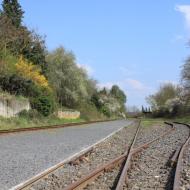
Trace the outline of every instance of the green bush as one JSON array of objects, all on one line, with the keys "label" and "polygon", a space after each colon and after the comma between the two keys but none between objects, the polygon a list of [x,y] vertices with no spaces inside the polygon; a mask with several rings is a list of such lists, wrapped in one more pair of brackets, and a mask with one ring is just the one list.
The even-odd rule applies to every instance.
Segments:
[{"label": "green bush", "polygon": [[54,106],[53,102],[53,98],[52,97],[44,96],[40,96],[36,98],[32,98],[31,103],[33,109],[35,109],[44,116],[49,116],[53,111]]},{"label": "green bush", "polygon": [[110,117],[111,117],[112,114],[111,113],[109,109],[105,106],[104,105],[101,109],[101,111],[105,116]]},{"label": "green bush", "polygon": [[81,114],[81,118],[87,121],[98,120],[105,119],[105,116],[98,111],[95,105],[91,103],[81,102],[79,107],[78,105],[77,111],[78,110],[79,110]]},{"label": "green bush", "polygon": [[37,110],[33,109],[29,110],[30,111],[24,110],[19,113],[19,115],[20,117],[25,118],[29,120],[30,119],[41,118],[42,116]]}]

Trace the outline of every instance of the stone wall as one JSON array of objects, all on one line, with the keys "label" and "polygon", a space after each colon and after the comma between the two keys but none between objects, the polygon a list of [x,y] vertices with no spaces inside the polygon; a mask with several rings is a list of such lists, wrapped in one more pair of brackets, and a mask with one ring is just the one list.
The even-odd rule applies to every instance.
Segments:
[{"label": "stone wall", "polygon": [[24,98],[21,98],[19,99],[15,97],[6,97],[0,96],[0,116],[6,117],[7,118],[11,117],[15,117],[18,113],[24,110],[27,110],[27,112],[30,108],[30,104],[28,100]]},{"label": "stone wall", "polygon": [[80,118],[80,112],[76,111],[58,111],[57,116],[59,117],[57,118],[68,119],[76,119]]}]

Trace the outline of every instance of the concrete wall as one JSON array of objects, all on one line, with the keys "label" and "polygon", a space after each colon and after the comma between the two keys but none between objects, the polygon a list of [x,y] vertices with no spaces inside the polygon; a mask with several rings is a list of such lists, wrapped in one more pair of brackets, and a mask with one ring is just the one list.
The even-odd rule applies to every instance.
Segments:
[{"label": "concrete wall", "polygon": [[57,115],[59,118],[68,119],[76,119],[80,118],[80,112],[76,111],[58,111]]},{"label": "concrete wall", "polygon": [[30,108],[30,104],[28,100],[23,98],[24,99],[19,99],[12,97],[13,98],[7,97],[0,97],[0,116],[6,117],[7,118],[11,117],[15,117],[18,113],[24,110],[27,110],[27,112]]}]

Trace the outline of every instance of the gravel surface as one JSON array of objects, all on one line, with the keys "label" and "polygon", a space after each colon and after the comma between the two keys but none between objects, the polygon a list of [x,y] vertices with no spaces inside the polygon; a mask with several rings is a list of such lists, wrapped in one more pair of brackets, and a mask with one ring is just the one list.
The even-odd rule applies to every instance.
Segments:
[{"label": "gravel surface", "polygon": [[190,188],[190,140],[185,150],[183,160],[183,169],[182,174],[181,185],[182,183],[181,187],[181,190],[189,190]]},{"label": "gravel surface", "polygon": [[154,125],[150,127],[144,127],[142,126],[140,130],[135,143],[134,148],[136,148],[143,144],[147,143],[152,140],[156,139],[157,137],[161,135],[167,131],[171,129],[171,127],[170,126],[163,123],[164,124],[158,125]]},{"label": "gravel surface", "polygon": [[[170,159],[174,153],[176,149],[184,143],[188,136],[189,129],[185,126],[181,125],[175,125],[176,129],[162,139],[153,144],[147,149],[143,151],[135,158],[133,158],[132,167],[128,174],[128,185],[125,189],[141,190],[142,189],[150,190],[155,189],[164,190],[168,190],[172,189],[173,185],[174,172],[174,168],[168,164]],[[152,141],[152,137],[147,136],[147,141],[149,137]],[[144,143],[144,136],[143,134],[142,139]]]},{"label": "gravel surface", "polygon": [[132,122],[130,121],[120,120],[122,121],[115,121],[98,123],[79,126],[75,126],[67,128],[53,129],[38,131],[27,132],[5,135],[0,136],[0,190],[6,190],[22,182],[52,166],[60,162],[64,159],[70,156],[86,147],[90,146],[99,140],[103,138],[122,127],[127,126]]},{"label": "gravel surface", "polygon": [[[105,141],[95,146],[93,150],[93,152],[89,153],[85,160],[79,164],[74,165],[72,164],[66,164],[61,168],[57,170],[32,186],[28,189],[32,190],[47,190],[62,189],[68,185],[84,176],[88,173],[104,163],[106,163],[124,153],[126,149],[126,145],[130,143],[135,133],[136,129],[136,125],[134,124],[130,126],[123,129]],[[104,184],[105,184],[104,188],[102,187],[103,183],[102,181],[101,184],[101,188],[105,189],[105,186],[111,186],[113,182],[114,177],[112,175],[112,179],[108,178],[104,178],[105,182]],[[92,187],[90,185],[89,187],[85,189],[100,189],[96,186]],[[119,167],[118,170],[119,172]]]},{"label": "gravel surface", "polygon": [[[112,169],[111,171],[105,172],[100,176],[97,179],[97,180],[90,185],[85,188],[85,190],[98,190],[96,189],[103,190],[114,190],[118,181],[118,179],[122,170],[122,166],[120,163],[120,165]],[[157,126],[147,127],[141,127],[138,135],[136,140],[135,147],[137,147],[147,142],[151,139],[152,140],[156,138],[159,135],[163,134],[166,130],[171,129],[168,125],[164,126],[156,125]],[[150,138],[147,138],[148,137]]]}]

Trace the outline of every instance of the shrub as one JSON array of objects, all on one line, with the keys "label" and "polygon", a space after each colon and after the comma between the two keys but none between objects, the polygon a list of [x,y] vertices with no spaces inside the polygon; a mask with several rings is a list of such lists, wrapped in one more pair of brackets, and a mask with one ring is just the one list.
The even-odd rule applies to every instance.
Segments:
[{"label": "shrub", "polygon": [[26,110],[24,110],[19,113],[19,116],[23,118],[30,119],[41,118],[42,115],[38,113],[40,112],[36,111],[38,110],[32,109],[28,111]]},{"label": "shrub", "polygon": [[29,79],[27,80],[32,80],[35,84],[43,88],[45,88],[49,89],[49,85],[47,80],[44,75],[41,74],[41,72],[40,68],[33,64],[29,62],[21,56],[16,64],[16,68],[18,73],[24,78]]},{"label": "shrub", "polygon": [[31,101],[32,108],[35,109],[44,116],[46,116],[50,115],[53,111],[54,106],[53,102],[53,98],[48,96],[40,96],[36,98],[32,98]]}]

